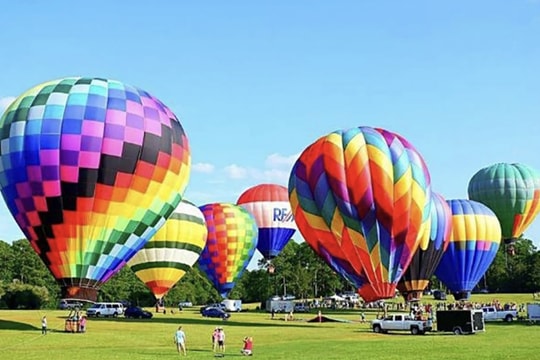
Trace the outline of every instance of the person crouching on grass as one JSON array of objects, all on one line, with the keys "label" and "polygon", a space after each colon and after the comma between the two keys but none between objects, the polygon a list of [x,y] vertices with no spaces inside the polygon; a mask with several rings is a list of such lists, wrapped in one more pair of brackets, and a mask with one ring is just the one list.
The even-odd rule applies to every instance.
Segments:
[{"label": "person crouching on grass", "polygon": [[242,355],[246,356],[250,356],[252,355],[253,343],[253,339],[252,337],[248,337],[246,336],[243,340],[244,345],[241,351]]}]

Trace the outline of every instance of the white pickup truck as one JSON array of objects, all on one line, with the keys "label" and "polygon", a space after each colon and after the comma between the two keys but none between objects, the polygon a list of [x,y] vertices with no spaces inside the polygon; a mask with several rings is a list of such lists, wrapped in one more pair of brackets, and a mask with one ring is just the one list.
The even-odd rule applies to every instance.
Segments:
[{"label": "white pickup truck", "polygon": [[428,331],[432,331],[432,324],[430,320],[426,321],[422,320],[416,320],[407,314],[392,314],[380,319],[373,320],[371,323],[373,332],[378,333],[386,333],[389,331],[410,331],[414,335],[423,334]]},{"label": "white pickup truck", "polygon": [[493,306],[486,306],[481,308],[484,314],[484,321],[491,321],[502,320],[508,322],[512,322],[518,318],[518,312],[515,310],[497,310],[497,308]]}]

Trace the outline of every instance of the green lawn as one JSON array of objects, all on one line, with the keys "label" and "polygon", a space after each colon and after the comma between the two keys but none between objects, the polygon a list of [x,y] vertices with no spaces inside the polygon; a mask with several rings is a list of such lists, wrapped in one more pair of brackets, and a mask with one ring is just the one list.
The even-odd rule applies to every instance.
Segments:
[{"label": "green lawn", "polygon": [[[254,357],[261,359],[401,359],[419,358],[430,359],[527,359],[536,358],[540,349],[540,326],[517,322],[511,324],[501,323],[488,323],[485,333],[466,336],[455,336],[450,334],[432,333],[422,336],[413,336],[407,333],[381,335],[372,333],[368,324],[358,323],[360,311],[323,311],[326,316],[352,321],[348,323],[306,323],[306,319],[312,318],[315,314],[296,314],[296,321],[286,322],[281,319],[271,320],[268,314],[251,311],[233,314],[230,320],[225,322],[200,317],[197,306],[174,314],[155,314],[152,320],[104,319],[89,319],[88,332],[84,334],[63,333],[66,311],[0,311],[0,346],[3,352],[0,358],[8,360],[43,359],[100,359],[171,359],[179,357],[173,343],[173,333],[179,325],[183,325],[188,338],[188,358],[214,358],[211,349],[211,334],[214,327],[220,325],[224,327],[227,337],[226,357],[239,357],[243,336],[250,335],[254,337]],[[473,301],[487,302],[495,298],[502,302],[513,301],[526,303],[532,301],[532,295],[488,295],[474,296]],[[40,321],[42,315],[47,315],[51,332],[45,336],[41,336]],[[377,312],[366,312],[369,321]]]}]

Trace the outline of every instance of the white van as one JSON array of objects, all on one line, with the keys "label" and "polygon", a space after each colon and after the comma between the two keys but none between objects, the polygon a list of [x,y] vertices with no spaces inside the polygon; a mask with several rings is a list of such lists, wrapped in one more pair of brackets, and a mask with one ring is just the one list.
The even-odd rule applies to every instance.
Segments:
[{"label": "white van", "polygon": [[115,317],[124,313],[124,308],[122,303],[116,302],[98,302],[90,306],[86,311],[87,316],[92,317],[92,316],[99,317],[101,316],[108,317],[110,316]]}]

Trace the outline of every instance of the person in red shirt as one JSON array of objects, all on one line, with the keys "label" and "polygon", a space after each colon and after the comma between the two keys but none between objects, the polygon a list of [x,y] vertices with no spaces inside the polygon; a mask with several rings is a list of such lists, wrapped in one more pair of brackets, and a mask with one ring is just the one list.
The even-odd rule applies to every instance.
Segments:
[{"label": "person in red shirt", "polygon": [[252,355],[253,345],[253,338],[251,337],[245,337],[243,341],[244,343],[243,348],[241,351],[242,354],[246,356],[250,356]]}]

